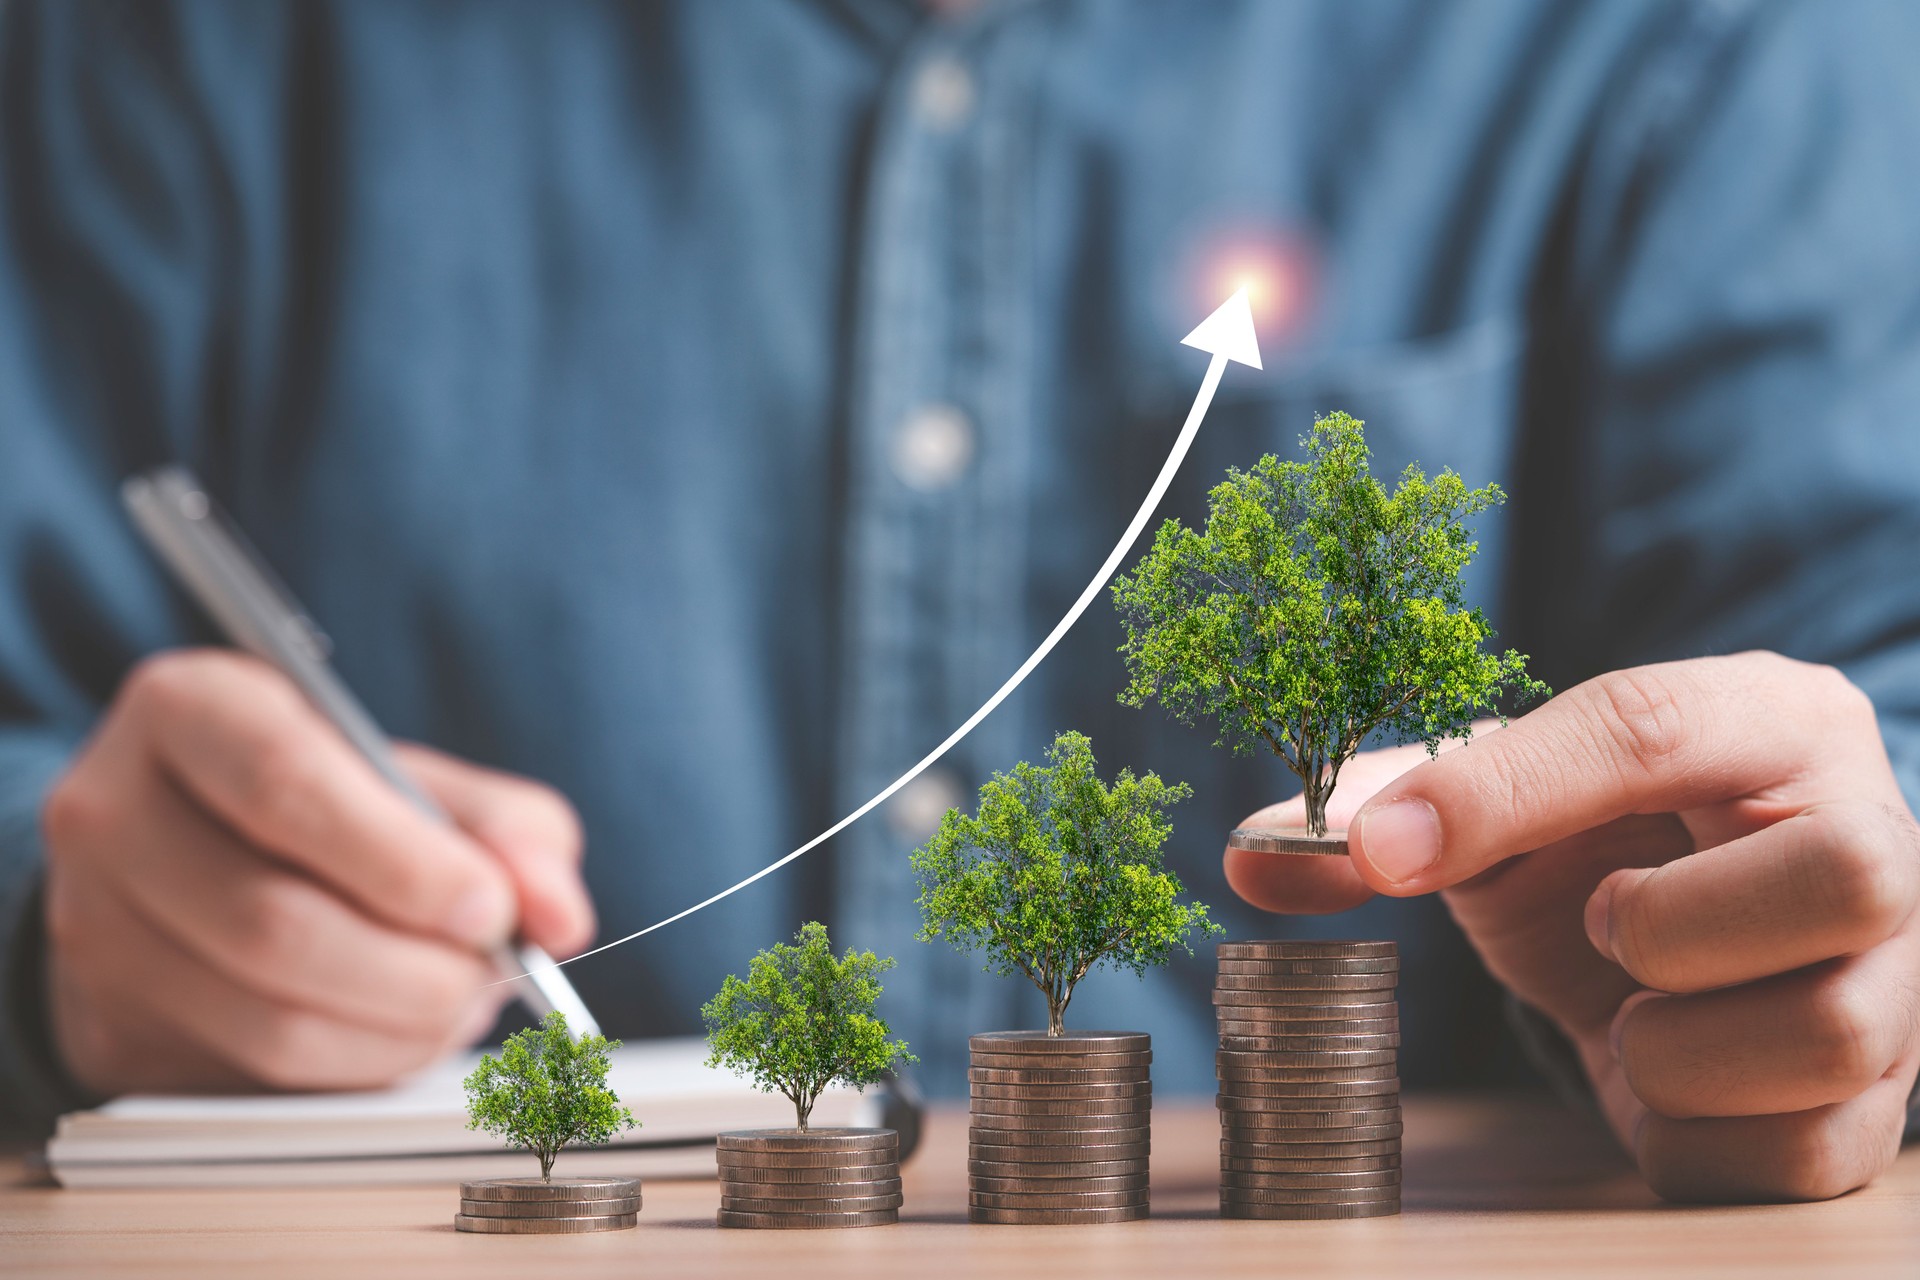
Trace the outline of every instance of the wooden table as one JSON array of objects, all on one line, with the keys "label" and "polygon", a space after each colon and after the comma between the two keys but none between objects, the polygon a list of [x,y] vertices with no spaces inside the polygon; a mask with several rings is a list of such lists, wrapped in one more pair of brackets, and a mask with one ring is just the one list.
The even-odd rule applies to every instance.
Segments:
[{"label": "wooden table", "polygon": [[1547,1102],[1416,1097],[1407,1104],[1405,1210],[1398,1218],[1324,1223],[1223,1222],[1216,1216],[1217,1125],[1206,1102],[1166,1103],[1154,1112],[1153,1220],[1109,1227],[988,1227],[965,1223],[964,1114],[936,1112],[925,1146],[905,1171],[906,1219],[895,1227],[829,1232],[720,1231],[712,1224],[718,1191],[712,1183],[649,1183],[637,1230],[585,1237],[493,1237],[456,1234],[449,1225],[456,1197],[453,1187],[167,1192],[69,1191],[27,1184],[17,1157],[0,1171],[0,1273],[6,1276],[379,1277],[540,1280],[691,1275],[786,1280],[813,1277],[1130,1277],[1492,1276],[1617,1277],[1920,1277],[1920,1150],[1910,1150],[1878,1185],[1834,1202],[1799,1206],[1703,1208],[1663,1206],[1645,1190],[1605,1136]]}]

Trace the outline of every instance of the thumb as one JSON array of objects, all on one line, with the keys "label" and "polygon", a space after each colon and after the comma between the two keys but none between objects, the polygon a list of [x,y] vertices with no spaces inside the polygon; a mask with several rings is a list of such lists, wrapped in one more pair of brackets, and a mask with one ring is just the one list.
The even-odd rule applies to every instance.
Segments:
[{"label": "thumb", "polygon": [[560,957],[579,951],[592,939],[596,926],[593,909],[579,870],[584,845],[579,820],[571,805],[559,792],[532,779],[481,767],[413,743],[397,747],[402,766],[446,809],[453,822],[499,858],[517,887],[521,910],[520,931],[523,937]]}]

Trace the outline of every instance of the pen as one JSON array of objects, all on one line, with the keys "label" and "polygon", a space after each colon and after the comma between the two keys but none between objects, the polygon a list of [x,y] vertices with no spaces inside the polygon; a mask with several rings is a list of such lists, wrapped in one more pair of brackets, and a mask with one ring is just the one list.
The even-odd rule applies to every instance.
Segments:
[{"label": "pen", "polygon": [[[388,739],[328,663],[331,643],[186,469],[170,465],[127,479],[121,497],[139,531],[169,569],[236,645],[273,665],[291,679],[376,771],[421,810],[444,824],[452,820],[399,766]],[[492,957],[503,978],[525,975],[515,986],[516,995],[537,1014],[560,1010],[576,1035],[599,1034],[599,1026],[570,982],[543,949],[528,942],[499,947]]]}]

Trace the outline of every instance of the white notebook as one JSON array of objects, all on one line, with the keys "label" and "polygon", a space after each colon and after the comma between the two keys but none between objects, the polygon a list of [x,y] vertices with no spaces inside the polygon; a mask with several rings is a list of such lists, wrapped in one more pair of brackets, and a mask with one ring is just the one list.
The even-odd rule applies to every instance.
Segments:
[{"label": "white notebook", "polygon": [[[51,1174],[65,1187],[251,1186],[421,1182],[538,1174],[537,1162],[529,1152],[508,1152],[494,1136],[468,1129],[461,1081],[477,1064],[478,1054],[447,1061],[387,1090],[374,1092],[235,1096],[128,1097],[62,1117],[45,1153]],[[703,1065],[708,1046],[699,1038],[630,1042],[614,1052],[609,1084],[641,1125],[602,1148],[566,1148],[554,1166],[556,1175],[618,1174],[658,1178],[715,1176],[714,1139],[723,1130],[792,1126],[793,1106],[784,1096],[761,1092],[729,1073]],[[810,1119],[814,1126],[878,1125],[882,1095],[837,1088],[821,1096]]]}]

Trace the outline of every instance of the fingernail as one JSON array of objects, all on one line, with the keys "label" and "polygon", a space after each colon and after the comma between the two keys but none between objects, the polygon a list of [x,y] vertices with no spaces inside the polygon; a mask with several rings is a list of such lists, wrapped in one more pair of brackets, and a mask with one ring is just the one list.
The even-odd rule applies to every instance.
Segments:
[{"label": "fingernail", "polygon": [[459,899],[447,917],[447,929],[451,935],[480,947],[491,946],[505,940],[514,925],[514,907],[507,895],[496,885],[486,883],[475,886]]},{"label": "fingernail", "polygon": [[1359,839],[1366,861],[1389,881],[1402,884],[1414,878],[1438,861],[1441,851],[1441,834],[1437,812],[1426,802],[1415,798],[1394,801],[1358,815]]},{"label": "fingernail", "polygon": [[1624,1030],[1628,1017],[1635,1008],[1651,999],[1661,998],[1661,993],[1648,990],[1639,990],[1626,997],[1616,1012],[1609,1028],[1608,1040],[1610,1051],[1617,1063],[1621,1058]]},{"label": "fingernail", "polygon": [[1584,914],[1584,927],[1590,942],[1601,956],[1610,961],[1618,962],[1611,945],[1610,922],[1611,904],[1615,889],[1615,883],[1610,878],[1601,883],[1588,900]]}]

